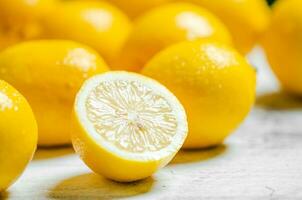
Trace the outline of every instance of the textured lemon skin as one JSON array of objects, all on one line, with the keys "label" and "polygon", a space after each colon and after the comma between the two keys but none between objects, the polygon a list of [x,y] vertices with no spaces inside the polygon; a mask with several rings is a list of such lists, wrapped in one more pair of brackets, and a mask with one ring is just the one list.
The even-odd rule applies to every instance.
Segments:
[{"label": "textured lemon skin", "polygon": [[232,42],[231,36],[226,28],[219,19],[206,10],[196,5],[185,3],[172,3],[154,9],[146,13],[138,19],[134,24],[133,30],[128,39],[122,51],[120,58],[113,68],[118,69],[134,71],[139,71],[152,56],[164,48],[175,43],[188,40],[209,39],[213,39],[230,45]]},{"label": "textured lemon skin", "polygon": [[196,42],[186,42],[174,45],[158,53],[145,67],[142,71],[143,74],[151,77],[160,82],[173,92],[183,105],[187,113],[189,128],[188,136],[183,147],[186,148],[204,148],[220,144],[244,119],[250,110],[254,102],[255,96],[255,82],[256,76],[255,71],[246,61],[243,57],[233,49],[217,43],[211,42]]},{"label": "textured lemon skin", "polygon": [[171,2],[176,1],[174,0],[133,0],[129,1],[121,0],[106,0],[109,2],[115,5],[125,12],[126,14],[132,18],[135,18],[141,15],[145,12],[155,7]]},{"label": "textured lemon skin", "polygon": [[202,6],[212,12],[220,18],[225,24],[230,31],[233,37],[235,46],[240,53],[245,54],[249,52],[256,42],[258,42],[261,35],[267,28],[270,22],[271,12],[265,0],[224,0],[223,2],[220,0],[187,0],[187,1],[195,3],[198,5]]},{"label": "textured lemon skin", "polygon": [[38,133],[36,121],[32,111],[29,105],[24,97],[20,93],[7,83],[1,80],[0,81],[0,164],[0,192],[8,188],[22,173],[29,161],[31,160],[37,145],[37,137]]},{"label": "textured lemon skin", "polygon": [[302,96],[302,58],[301,54],[302,50],[302,2],[298,0],[286,0],[278,2],[274,6],[273,13],[272,22],[267,32],[264,36],[262,43],[266,52],[271,67],[276,75],[280,81],[284,89],[289,92],[298,95]]},{"label": "textured lemon skin", "polygon": [[41,18],[48,13],[49,10],[54,6],[55,6],[56,0],[37,0],[33,1],[23,0],[0,0],[0,50],[6,47],[21,41],[25,40],[34,39],[40,37],[42,32],[42,29],[39,23]]},{"label": "textured lemon skin", "polygon": [[47,146],[67,144],[70,143],[70,117],[75,94],[85,79],[95,74],[105,72],[108,68],[101,57],[93,50],[83,45],[71,41],[49,40],[36,41],[21,43],[6,49],[0,55],[0,77],[11,84],[24,94],[32,107],[38,123],[39,129],[39,145]]},{"label": "textured lemon skin", "polygon": [[62,2],[43,19],[44,38],[67,39],[77,41],[90,46],[97,50],[100,54],[109,64],[116,57],[124,43],[131,29],[131,23],[127,17],[120,10],[105,2],[91,1],[65,1],[67,2]]}]

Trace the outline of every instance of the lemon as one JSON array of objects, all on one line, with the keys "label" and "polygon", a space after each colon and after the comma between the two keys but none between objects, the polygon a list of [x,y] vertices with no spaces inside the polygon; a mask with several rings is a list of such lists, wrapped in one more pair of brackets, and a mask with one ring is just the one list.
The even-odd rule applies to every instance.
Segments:
[{"label": "lemon", "polygon": [[129,1],[123,0],[106,0],[109,2],[115,5],[125,12],[126,14],[132,18],[135,18],[147,11],[151,9],[161,5],[164,4],[175,1],[176,0],[133,0]]},{"label": "lemon", "polygon": [[126,15],[116,8],[105,2],[89,1],[65,1],[58,4],[56,8],[51,11],[43,20],[44,38],[68,39],[80,42],[88,45],[96,49],[105,60],[109,63],[118,55],[120,50],[124,43],[131,29],[131,24]]},{"label": "lemon", "polygon": [[[45,14],[45,11],[49,10],[56,2],[58,0],[0,0],[0,11],[1,9],[0,16],[1,16],[0,21],[3,22],[15,24],[16,23],[29,22],[33,20],[37,20],[40,17]],[[18,24],[21,25],[23,24]]]},{"label": "lemon", "polygon": [[220,18],[225,24],[230,31],[233,37],[235,45],[240,52],[244,54],[248,53],[255,44],[259,39],[261,35],[267,28],[269,24],[271,12],[265,0],[224,0],[223,2],[220,0],[185,0],[194,3],[208,9]]},{"label": "lemon", "polygon": [[39,145],[58,145],[70,143],[70,117],[75,95],[84,80],[89,77],[95,74],[107,71],[108,69],[102,58],[100,58],[96,52],[85,46],[71,41],[49,40],[42,40],[40,41],[31,41],[22,43],[9,47],[0,54],[0,77],[8,82],[18,89],[28,100],[35,114],[39,128]]},{"label": "lemon", "polygon": [[274,6],[273,13],[272,22],[268,30],[263,39],[263,42],[265,50],[272,68],[275,73],[280,81],[284,89],[289,92],[298,95],[302,95],[302,59],[301,55],[302,49],[302,2],[298,0],[284,0],[279,2],[277,1]]},{"label": "lemon", "polygon": [[138,74],[126,72],[121,72],[117,71],[95,76],[86,81],[78,93],[75,101],[74,112],[72,137],[73,144],[76,151],[84,161],[93,171],[113,180],[126,182],[133,181],[145,178],[151,175],[158,169],[166,165],[173,157],[180,148],[184,141],[187,133],[187,124],[185,111],[175,96],[159,83],[151,79]]},{"label": "lemon", "polygon": [[34,39],[41,36],[42,29],[40,25],[40,20],[55,4],[56,0],[0,0],[0,50],[8,46],[24,40]]},{"label": "lemon", "polygon": [[151,59],[142,71],[142,73],[160,82],[173,92],[183,105],[187,113],[189,128],[188,136],[184,144],[184,148],[204,148],[219,144],[239,125],[249,112],[254,102],[255,94],[255,71],[239,53],[232,48],[216,42],[206,41],[202,42],[196,41],[194,42],[185,42],[174,45],[160,52]]},{"label": "lemon", "polygon": [[182,41],[188,40],[207,39],[211,38],[231,45],[231,37],[225,27],[217,18],[207,11],[200,7],[191,4],[183,3],[174,3],[163,6],[154,9],[139,18],[134,25],[133,31],[125,45],[119,60],[117,62],[113,67],[115,69],[122,69],[134,71],[139,71],[152,56],[162,49],[172,44]]},{"label": "lemon", "polygon": [[15,89],[4,81],[0,80],[0,192],[8,188],[22,173],[29,161],[31,160],[37,144],[37,125],[32,111],[29,105],[24,97]]}]

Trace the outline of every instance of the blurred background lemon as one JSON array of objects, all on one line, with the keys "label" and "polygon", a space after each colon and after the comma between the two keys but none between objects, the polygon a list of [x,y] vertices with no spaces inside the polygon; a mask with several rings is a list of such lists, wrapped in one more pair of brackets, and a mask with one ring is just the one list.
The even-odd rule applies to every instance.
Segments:
[{"label": "blurred background lemon", "polygon": [[109,70],[101,57],[93,50],[88,47],[72,41],[48,40],[42,40],[40,41],[33,41],[21,43],[10,47],[4,50],[0,55],[0,78],[8,82],[20,91],[28,100],[32,107],[38,123],[39,131],[39,145],[47,146],[67,144],[70,142],[70,117],[75,94],[85,79],[95,74]]},{"label": "blurred background lemon", "polygon": [[99,1],[63,1],[56,6],[43,20],[44,38],[67,39],[77,41],[90,46],[97,50],[104,59],[109,63],[116,57],[124,43],[131,29],[131,24],[126,15],[122,13],[119,9],[105,2]]},{"label": "blurred background lemon", "polygon": [[193,2],[207,9],[212,12],[223,21],[228,28],[231,33],[233,37],[236,48],[243,54],[248,53],[254,46],[258,41],[261,35],[267,28],[269,24],[270,20],[270,9],[267,4],[265,0],[206,0],[187,0]]},{"label": "blurred background lemon", "polygon": [[4,81],[0,80],[0,192],[8,188],[22,173],[26,166],[32,158],[37,145],[37,135],[38,133],[36,121],[33,113],[26,99],[14,88]]},{"label": "blurred background lemon", "polygon": [[[0,0],[0,15],[2,20],[0,20],[0,47],[4,48],[21,40],[41,38],[41,34],[44,33],[42,38],[71,39],[89,45],[97,50],[105,59],[110,64],[116,57],[131,30],[131,23],[128,17],[135,21],[147,12],[158,7],[174,2],[193,3],[211,12],[219,18],[227,27],[232,35],[236,48],[243,54],[247,54],[258,41],[259,37],[268,26],[270,19],[270,10],[265,0],[226,0],[222,2],[219,0],[133,0],[129,1],[121,0],[109,0],[105,1],[99,0],[39,0],[32,1],[24,0]],[[188,23],[194,23],[194,20],[187,19]],[[161,19],[165,19],[165,14],[163,14]]]},{"label": "blurred background lemon", "polygon": [[212,14],[206,10],[198,6],[187,3],[171,3],[151,10],[140,17],[135,21],[133,29],[122,51],[121,55],[113,67],[113,69],[123,69],[133,71],[139,71],[149,59],[151,59],[154,54],[168,46],[175,43],[187,40],[212,39],[228,44],[232,44],[231,36],[222,22]]},{"label": "blurred background lemon", "polygon": [[[251,49],[258,41],[259,37],[266,29],[269,23],[270,17],[270,9],[265,0],[223,0],[225,1],[217,0],[147,0],[135,0],[131,1],[119,0],[107,0],[120,8],[132,18],[137,18],[144,14],[145,12],[168,3],[175,2],[182,2],[193,3],[209,10],[223,21],[230,31],[234,39],[235,45],[240,52],[244,54],[248,53]],[[273,3],[273,1],[271,0],[267,3]]]},{"label": "blurred background lemon", "polygon": [[33,39],[39,37],[42,31],[40,24],[40,19],[44,16],[42,15],[47,15],[48,11],[52,9],[56,2],[56,0],[0,0],[0,50],[8,46],[24,40]]},{"label": "blurred background lemon", "polygon": [[106,0],[109,2],[115,5],[125,12],[129,17],[133,19],[134,18],[139,16],[145,12],[151,9],[164,4],[175,1],[176,0]]},{"label": "blurred background lemon", "polygon": [[294,94],[302,96],[302,26],[302,1],[298,0],[280,0],[273,6],[273,13],[272,22],[268,30],[263,39],[263,45],[267,54],[269,62],[273,70],[280,81],[283,88],[287,91]]},{"label": "blurred background lemon", "polygon": [[256,82],[256,72],[238,52],[232,48],[218,42],[204,41],[197,41],[193,42],[184,42],[171,46],[155,55],[142,70],[143,74],[151,77],[160,82],[173,92],[183,105],[186,111],[188,119],[189,132],[183,148],[203,148],[221,144],[226,137],[240,124],[247,115],[254,103]]}]

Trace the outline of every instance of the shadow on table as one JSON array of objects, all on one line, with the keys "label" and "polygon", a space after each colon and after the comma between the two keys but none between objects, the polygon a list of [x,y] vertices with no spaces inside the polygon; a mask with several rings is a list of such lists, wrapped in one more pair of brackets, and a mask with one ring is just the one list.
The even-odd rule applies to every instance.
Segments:
[{"label": "shadow on table", "polygon": [[5,200],[9,198],[9,193],[7,191],[3,191],[1,192],[0,193],[0,200]]},{"label": "shadow on table", "polygon": [[49,198],[60,199],[77,199],[81,198],[86,199],[105,199],[120,198],[129,197],[141,194],[148,192],[151,188],[154,181],[151,177],[143,180],[130,183],[121,183],[112,181],[104,178],[96,174],[90,173],[92,174],[86,174],[74,177],[68,179],[63,181],[53,188],[48,195]]},{"label": "shadow on table", "polygon": [[263,95],[258,97],[256,101],[256,106],[264,108],[270,110],[297,110],[302,109],[302,98],[300,97],[290,95],[284,92],[274,92],[276,93],[271,93]]},{"label": "shadow on table", "polygon": [[226,151],[227,147],[225,144],[220,145],[215,147],[212,147],[205,149],[184,150],[180,150],[170,163],[170,165],[184,163],[199,162],[204,161],[215,158],[216,157],[222,154]]},{"label": "shadow on table", "polygon": [[58,147],[50,147],[44,148],[46,147],[41,148],[41,147],[37,149],[37,150],[34,156],[34,160],[39,160],[52,158],[57,157],[63,156],[69,154],[73,154],[74,152],[73,148],[70,146],[60,146]]}]

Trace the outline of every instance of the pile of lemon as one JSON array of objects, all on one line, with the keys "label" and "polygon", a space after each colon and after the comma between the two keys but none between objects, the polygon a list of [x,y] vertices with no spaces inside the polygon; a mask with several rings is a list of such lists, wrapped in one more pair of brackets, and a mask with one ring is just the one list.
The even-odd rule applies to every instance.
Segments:
[{"label": "pile of lemon", "polygon": [[96,0],[83,1],[77,0],[0,0],[0,104],[0,191],[7,189],[22,172],[34,154],[37,144],[42,147],[65,145],[72,143],[75,150],[83,160],[93,171],[113,180],[126,182],[146,178],[169,162],[180,148],[205,148],[221,144],[227,136],[237,128],[250,111],[255,99],[256,71],[248,63],[244,57],[257,42],[264,46],[273,69],[287,91],[297,94],[302,94],[302,13],[300,0],[280,0],[275,5],[272,12],[264,0],[206,0],[110,0],[106,1]]}]

